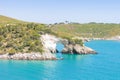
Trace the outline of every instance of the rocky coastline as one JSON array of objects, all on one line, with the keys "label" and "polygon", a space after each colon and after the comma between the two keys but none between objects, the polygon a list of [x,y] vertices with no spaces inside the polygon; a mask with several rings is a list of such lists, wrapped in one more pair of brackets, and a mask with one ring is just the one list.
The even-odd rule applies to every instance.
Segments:
[{"label": "rocky coastline", "polygon": [[97,52],[92,49],[83,45],[84,46],[81,46],[77,44],[69,44],[68,40],[64,39],[61,39],[54,36],[54,35],[45,34],[41,36],[40,39],[42,42],[44,52],[42,53],[37,52],[25,53],[16,53],[12,55],[8,54],[9,53],[3,54],[0,55],[0,59],[6,59],[11,60],[9,59],[18,60],[57,60],[57,59],[54,53],[56,53],[57,49],[56,48],[57,42],[62,42],[64,45],[65,46],[63,50],[62,51],[63,54],[74,54],[72,53],[77,54],[97,54],[95,53]]},{"label": "rocky coastline", "polygon": [[16,60],[56,60],[56,57],[49,53],[42,53],[44,54],[38,53],[17,53],[13,55],[6,54],[0,55],[0,59],[4,59],[11,60],[11,59]]},{"label": "rocky coastline", "polygon": [[56,37],[52,35],[45,34],[41,36],[40,39],[42,41],[43,49],[44,52],[42,53],[37,52],[25,53],[16,53],[12,55],[8,54],[10,53],[2,54],[0,55],[0,59],[6,59],[11,60],[9,59],[18,60],[57,60],[56,56],[53,54],[51,54],[56,52],[56,46],[57,38]]},{"label": "rocky coastline", "polygon": [[115,36],[113,37],[107,39],[109,40],[115,40],[120,41],[120,36],[118,35],[119,36]]}]

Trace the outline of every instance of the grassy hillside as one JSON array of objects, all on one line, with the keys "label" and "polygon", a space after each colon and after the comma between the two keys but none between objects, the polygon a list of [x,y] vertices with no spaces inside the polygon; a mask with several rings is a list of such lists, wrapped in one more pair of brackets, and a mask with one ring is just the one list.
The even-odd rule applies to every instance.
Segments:
[{"label": "grassy hillside", "polygon": [[40,40],[40,36],[41,36],[40,34],[41,32],[48,33],[51,31],[43,24],[29,23],[28,23],[13,19],[8,17],[2,16],[0,16],[0,54],[9,53],[10,55],[16,53],[20,52],[23,53],[37,52],[41,52],[39,53],[43,52],[42,46],[43,46]]},{"label": "grassy hillside", "polygon": [[81,40],[73,39],[71,38],[76,36],[81,37],[87,37],[94,38],[92,37],[103,38],[110,37],[118,35],[120,35],[120,24],[111,24],[95,23],[81,24],[77,23],[61,24],[55,24],[50,27],[46,27],[46,25],[45,24],[41,24],[25,22],[11,18],[3,16],[0,16],[0,54],[2,54],[7,53],[12,54],[20,52],[24,53],[37,52],[42,52],[43,50],[42,48],[43,46],[40,40],[41,33],[48,33],[56,35],[63,38],[67,38],[70,42],[71,43],[75,44],[76,43],[82,45],[83,45],[82,41]]},{"label": "grassy hillside", "polygon": [[1,15],[0,16],[0,24],[12,24],[21,23],[25,23],[23,21],[17,20],[13,18],[8,17]]},{"label": "grassy hillside", "polygon": [[74,23],[71,23],[67,24],[58,24],[52,25],[51,30],[57,34],[58,36],[65,37],[66,36],[67,38],[67,36],[71,37],[75,36],[84,37],[92,37],[103,38],[110,37],[118,35],[120,35],[120,24],[109,24],[105,23],[107,24],[99,23],[88,23],[84,24]]}]

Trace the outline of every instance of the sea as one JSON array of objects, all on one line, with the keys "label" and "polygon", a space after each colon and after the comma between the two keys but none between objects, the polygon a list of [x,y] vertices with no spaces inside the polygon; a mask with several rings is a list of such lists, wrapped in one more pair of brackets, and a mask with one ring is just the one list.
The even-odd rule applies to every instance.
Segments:
[{"label": "sea", "polygon": [[[57,60],[37,61],[33,60],[29,61],[25,60],[0,60],[0,80],[120,80],[120,42],[118,41],[112,41],[100,40],[96,40],[98,41],[94,41],[86,42],[85,45],[89,47],[90,47],[96,51],[97,51],[98,54],[83,55],[67,54],[56,53],[55,55],[58,57],[62,57],[65,59],[61,60]],[[64,47],[60,42],[57,47],[60,52]]]}]

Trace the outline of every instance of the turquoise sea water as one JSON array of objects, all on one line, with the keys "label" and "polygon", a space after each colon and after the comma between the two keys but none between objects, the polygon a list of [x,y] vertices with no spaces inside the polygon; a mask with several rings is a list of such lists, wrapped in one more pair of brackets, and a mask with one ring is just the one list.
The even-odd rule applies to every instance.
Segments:
[{"label": "turquoise sea water", "polygon": [[96,50],[99,53],[96,55],[62,55],[64,58],[64,60],[50,61],[25,61],[7,60],[0,60],[0,80],[120,80],[120,42],[114,41],[90,41],[92,42],[88,42],[84,45],[86,45]]}]

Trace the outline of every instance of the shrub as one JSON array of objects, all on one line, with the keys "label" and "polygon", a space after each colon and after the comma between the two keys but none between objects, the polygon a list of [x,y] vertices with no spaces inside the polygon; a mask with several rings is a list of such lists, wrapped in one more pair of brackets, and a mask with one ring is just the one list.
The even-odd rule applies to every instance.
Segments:
[{"label": "shrub", "polygon": [[16,50],[12,48],[13,49],[11,49],[8,51],[9,55],[14,55],[16,52]]}]

